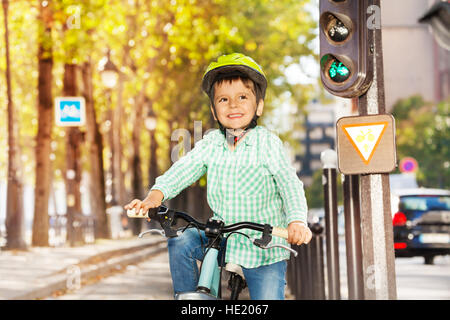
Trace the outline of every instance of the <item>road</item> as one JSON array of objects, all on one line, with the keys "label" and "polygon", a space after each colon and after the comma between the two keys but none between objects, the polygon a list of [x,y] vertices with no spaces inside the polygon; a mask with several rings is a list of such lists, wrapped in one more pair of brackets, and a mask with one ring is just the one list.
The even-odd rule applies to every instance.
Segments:
[{"label": "road", "polygon": [[[48,298],[62,300],[92,300],[96,299],[105,300],[127,299],[140,300],[151,300],[172,299],[172,291],[170,275],[168,267],[168,252],[164,252],[137,265],[130,265],[124,271],[118,272],[93,283],[84,285],[79,289],[62,295]],[[437,256],[434,265],[424,265],[422,257],[408,258],[396,258],[397,297],[401,300],[431,299],[442,300],[450,300],[450,256]],[[345,252],[340,251],[341,299],[347,299],[345,263]]]},{"label": "road", "polygon": [[[434,260],[434,265],[425,265],[423,257],[403,258],[395,258],[397,294],[397,300],[450,300],[450,255],[446,256],[437,256]],[[341,294],[341,299],[348,299],[346,272],[345,240],[341,236],[339,247]]]},{"label": "road", "polygon": [[413,299],[420,299],[427,300],[431,299],[440,300],[450,300],[450,256],[436,256],[434,265],[425,265],[422,257],[406,258],[396,258],[396,268],[397,290],[398,299],[408,300]]}]

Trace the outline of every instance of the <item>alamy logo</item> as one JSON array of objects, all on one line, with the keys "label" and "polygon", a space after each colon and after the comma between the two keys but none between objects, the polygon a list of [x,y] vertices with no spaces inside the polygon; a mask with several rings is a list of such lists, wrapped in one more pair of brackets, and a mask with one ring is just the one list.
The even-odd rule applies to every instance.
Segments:
[{"label": "alamy logo", "polygon": [[72,6],[68,6],[66,10],[70,15],[66,21],[66,25],[68,29],[80,29],[81,27],[81,7],[78,5],[70,5]]},{"label": "alamy logo", "polygon": [[76,265],[73,265],[67,269],[66,289],[71,290],[79,290],[81,287],[81,271],[80,267]]},{"label": "alamy logo", "polygon": [[367,27],[369,30],[380,29],[381,29],[381,9],[379,6],[375,5],[369,5],[367,9],[366,13],[370,15],[367,20]]},{"label": "alamy logo", "polygon": [[[178,144],[172,148],[171,153],[171,159],[173,163],[175,162],[190,151],[192,147],[191,140],[191,133],[188,129],[184,128],[178,128],[173,131],[171,135],[171,141],[178,141]],[[202,121],[194,121],[194,128],[193,132],[194,136],[194,145],[205,136],[212,131],[218,130],[214,128],[208,129],[203,135]],[[279,132],[275,130],[270,130],[269,134],[273,134],[279,137]],[[268,141],[272,141],[269,138]]]}]

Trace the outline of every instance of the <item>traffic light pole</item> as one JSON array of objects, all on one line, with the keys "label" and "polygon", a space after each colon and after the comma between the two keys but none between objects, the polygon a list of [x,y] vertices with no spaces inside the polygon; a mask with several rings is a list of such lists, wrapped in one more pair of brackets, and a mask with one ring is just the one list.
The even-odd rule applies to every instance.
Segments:
[{"label": "traffic light pole", "polygon": [[[393,242],[393,233],[390,200],[389,174],[369,174],[360,176],[361,225],[363,237],[362,241],[364,286],[364,298],[369,300],[376,299],[396,299],[395,260]],[[386,114],[385,102],[382,45],[381,28],[372,28],[368,33],[368,58],[372,60],[373,66],[373,82],[367,92],[358,98],[358,110],[360,115]],[[372,0],[370,4],[380,7],[380,0]]]}]

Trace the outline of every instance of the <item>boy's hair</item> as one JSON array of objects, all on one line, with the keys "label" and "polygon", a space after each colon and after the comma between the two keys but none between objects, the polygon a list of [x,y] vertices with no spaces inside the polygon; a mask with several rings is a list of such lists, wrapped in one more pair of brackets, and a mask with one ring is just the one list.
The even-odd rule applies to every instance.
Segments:
[{"label": "boy's hair", "polygon": [[256,98],[257,105],[262,98],[263,100],[263,94],[260,86],[251,79],[245,74],[238,71],[230,73],[219,74],[216,78],[211,88],[209,97],[212,105],[214,107],[215,86],[220,85],[225,82],[231,82],[236,80],[240,80],[243,82],[244,86],[248,88],[252,91]]}]

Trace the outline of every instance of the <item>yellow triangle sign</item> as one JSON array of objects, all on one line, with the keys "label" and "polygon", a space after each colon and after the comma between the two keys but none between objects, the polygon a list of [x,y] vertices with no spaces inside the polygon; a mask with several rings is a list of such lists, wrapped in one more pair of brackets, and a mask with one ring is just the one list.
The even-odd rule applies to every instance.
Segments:
[{"label": "yellow triangle sign", "polygon": [[351,124],[343,125],[342,128],[347,137],[365,164],[368,165],[388,125],[388,122],[373,122],[375,123]]}]

